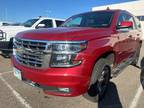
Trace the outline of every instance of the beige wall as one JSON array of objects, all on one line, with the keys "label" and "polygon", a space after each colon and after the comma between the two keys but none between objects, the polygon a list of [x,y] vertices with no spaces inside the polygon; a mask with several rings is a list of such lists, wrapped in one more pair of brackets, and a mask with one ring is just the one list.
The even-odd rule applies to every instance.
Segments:
[{"label": "beige wall", "polygon": [[139,0],[130,2],[115,4],[102,6],[94,7],[93,6],[92,11],[101,10],[103,10],[107,8],[108,7],[111,9],[121,9],[126,10],[132,13],[137,16],[140,15],[144,15],[144,0]]}]

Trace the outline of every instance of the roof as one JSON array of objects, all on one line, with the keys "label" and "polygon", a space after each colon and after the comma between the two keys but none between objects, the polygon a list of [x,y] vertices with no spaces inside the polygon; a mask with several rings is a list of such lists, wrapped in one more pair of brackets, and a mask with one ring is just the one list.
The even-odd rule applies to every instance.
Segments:
[{"label": "roof", "polygon": [[98,10],[85,12],[84,13],[76,14],[77,15],[90,13],[97,12],[114,12],[119,11],[123,11],[125,10],[117,9],[109,9],[111,10],[104,9],[106,10],[102,9],[104,10]]},{"label": "roof", "polygon": [[43,19],[51,19],[60,20],[64,21],[65,19],[56,18],[46,17],[40,16],[36,18]]}]

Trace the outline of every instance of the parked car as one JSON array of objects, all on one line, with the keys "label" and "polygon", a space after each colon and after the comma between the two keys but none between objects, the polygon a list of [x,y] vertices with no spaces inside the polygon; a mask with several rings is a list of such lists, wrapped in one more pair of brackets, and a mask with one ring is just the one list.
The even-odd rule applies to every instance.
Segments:
[{"label": "parked car", "polygon": [[17,34],[14,40],[14,50],[12,59],[14,70],[14,75],[19,79],[31,85],[39,87],[43,89],[46,94],[61,96],[69,96],[69,97],[82,95],[88,99],[95,101],[103,98],[107,88],[109,82],[111,78],[116,77],[123,69],[129,65],[136,65],[138,61],[140,51],[142,42],[139,37],[142,35],[139,24],[134,20],[138,19],[128,12],[123,10],[103,10],[97,11],[84,13],[72,16],[61,25],[61,27],[49,29],[41,29],[22,32]]},{"label": "parked car", "polygon": [[144,16],[137,16],[137,17],[140,21],[143,34],[142,38],[140,39],[144,40]]},{"label": "parked car", "polygon": [[9,56],[10,53],[11,55],[12,45],[13,47],[12,42],[13,38],[17,33],[22,31],[34,29],[45,28],[54,28],[59,26],[65,21],[62,19],[52,18],[42,17],[38,17],[40,18],[30,19],[24,23],[20,25],[14,24],[16,25],[6,26],[1,26],[0,29],[0,48],[3,54],[4,55]]}]

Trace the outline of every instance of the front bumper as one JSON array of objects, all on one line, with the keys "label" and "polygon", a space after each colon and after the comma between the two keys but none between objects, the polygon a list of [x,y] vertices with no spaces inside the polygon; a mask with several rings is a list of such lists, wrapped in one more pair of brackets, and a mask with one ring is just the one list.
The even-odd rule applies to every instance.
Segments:
[{"label": "front bumper", "polygon": [[8,49],[9,43],[9,41],[0,41],[0,48],[1,50],[6,49]]},{"label": "front bumper", "polygon": [[[22,73],[22,77],[23,81],[30,82],[34,83],[36,86],[42,88],[46,94],[48,94],[60,96],[77,96],[83,94],[87,91],[89,84],[89,83],[91,72],[92,67],[91,66],[89,63],[90,62],[84,62],[80,65],[75,67],[69,68],[57,68],[39,69],[29,68],[18,63],[14,57],[12,57],[12,60],[14,67],[18,68]],[[63,92],[59,91],[59,88],[68,88],[69,90],[69,92]]]}]

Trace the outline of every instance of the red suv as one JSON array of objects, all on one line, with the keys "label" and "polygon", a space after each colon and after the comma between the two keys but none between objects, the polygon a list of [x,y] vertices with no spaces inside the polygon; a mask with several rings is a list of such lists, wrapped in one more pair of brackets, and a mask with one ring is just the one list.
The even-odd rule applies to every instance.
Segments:
[{"label": "red suv", "polygon": [[85,97],[93,100],[98,96],[100,100],[103,97],[108,85],[110,78],[117,76],[119,72],[127,66],[131,64],[136,66],[138,59],[142,42],[139,37],[142,35],[139,21],[133,15],[126,11],[122,10],[103,10],[101,11],[89,12],[76,15],[72,16],[61,25],[61,27],[55,28],[34,30],[22,32],[17,34],[14,40],[13,56],[12,60],[14,68],[14,75],[21,80],[30,84],[30,85],[39,87],[43,89],[45,93],[53,95],[62,96],[73,96],[84,95]]}]

